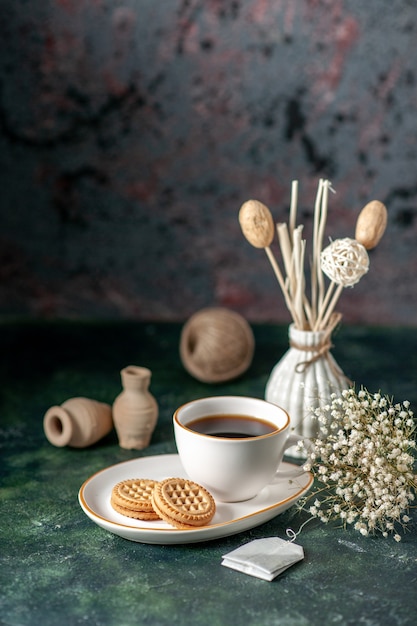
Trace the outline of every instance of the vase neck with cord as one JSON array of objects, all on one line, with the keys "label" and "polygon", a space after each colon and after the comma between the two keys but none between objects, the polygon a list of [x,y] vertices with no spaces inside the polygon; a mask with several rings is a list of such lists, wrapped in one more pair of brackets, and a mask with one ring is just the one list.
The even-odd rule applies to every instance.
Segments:
[{"label": "vase neck with cord", "polygon": [[[292,323],[289,328],[289,341],[290,347],[273,369],[267,382],[265,390],[265,399],[282,407],[289,413],[292,431],[306,438],[315,438],[318,434],[319,426],[313,414],[315,408],[324,406],[329,403],[330,397],[333,393],[339,394],[348,387],[349,382],[331,354],[331,329],[318,331],[300,330]],[[306,458],[306,451],[294,447],[289,449],[287,454],[296,458]]]}]

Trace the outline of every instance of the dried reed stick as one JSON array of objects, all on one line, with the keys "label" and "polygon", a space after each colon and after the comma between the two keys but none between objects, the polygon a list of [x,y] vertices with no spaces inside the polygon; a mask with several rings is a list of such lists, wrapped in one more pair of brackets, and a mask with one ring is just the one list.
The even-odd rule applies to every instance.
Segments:
[{"label": "dried reed stick", "polygon": [[325,297],[322,303],[315,322],[312,327],[314,331],[321,330],[324,315],[332,294],[336,285],[335,281],[330,281]]},{"label": "dried reed stick", "polygon": [[289,227],[289,231],[291,239],[294,231],[296,227],[297,215],[298,193],[298,181],[294,180],[293,182],[292,180],[291,197],[290,210]]},{"label": "dried reed stick", "polygon": [[295,308],[292,300],[290,296],[282,274],[277,262],[272,252],[271,248],[268,246],[264,248],[276,277],[281,288],[287,306],[297,327],[300,327],[300,322]]},{"label": "dried reed stick", "polygon": [[320,218],[321,203],[324,181],[320,178],[316,196],[314,212],[313,233],[313,249],[311,265],[311,307],[313,319],[316,320],[317,316],[318,298],[318,278],[320,271],[320,259],[319,240]]},{"label": "dried reed stick", "polygon": [[320,214],[318,230],[318,239],[316,243],[316,251],[317,257],[316,261],[318,290],[318,296],[316,312],[317,316],[321,310],[324,294],[325,287],[323,274],[321,270],[321,263],[320,259],[322,250],[325,227],[326,226],[328,209],[328,198],[330,183],[329,181],[323,181],[322,186],[322,195],[320,209]]},{"label": "dried reed stick", "polygon": [[293,269],[293,246],[291,242],[286,223],[278,223],[276,229],[277,229],[278,239],[287,279],[286,281],[290,295],[293,296],[296,290],[296,281]]},{"label": "dried reed stick", "polygon": [[[344,284],[339,284],[328,307],[326,312],[322,318],[320,322],[319,328],[316,330],[321,330],[325,329],[327,324],[341,294],[344,288]],[[325,310],[323,306],[323,312]]]}]

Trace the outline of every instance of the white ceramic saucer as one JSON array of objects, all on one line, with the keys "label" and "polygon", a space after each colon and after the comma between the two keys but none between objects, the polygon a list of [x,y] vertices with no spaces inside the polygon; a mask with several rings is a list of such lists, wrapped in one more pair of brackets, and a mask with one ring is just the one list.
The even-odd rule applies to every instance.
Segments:
[{"label": "white ceramic saucer", "polygon": [[119,481],[134,478],[148,478],[159,480],[169,477],[187,477],[177,454],[138,458],[109,467],[95,474],[85,481],[79,492],[79,502],[86,515],[98,525],[106,530],[131,541],[154,544],[179,544],[192,543],[217,539],[244,531],[264,523],[286,510],[307,492],[312,485],[313,477],[309,472],[304,472],[299,466],[284,462],[281,467],[285,473],[285,477],[266,487],[254,498],[245,502],[231,503],[216,502],[216,513],[210,525],[190,530],[178,530],[161,521],[141,521],[128,518],[116,512],[109,503],[113,486]]}]

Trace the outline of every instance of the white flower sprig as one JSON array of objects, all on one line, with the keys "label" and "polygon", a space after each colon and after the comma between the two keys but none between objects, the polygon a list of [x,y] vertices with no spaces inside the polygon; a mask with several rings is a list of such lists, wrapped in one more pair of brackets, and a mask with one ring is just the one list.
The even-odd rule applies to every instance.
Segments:
[{"label": "white flower sprig", "polygon": [[302,502],[303,509],[312,498],[314,502],[308,509],[309,513],[323,522],[340,521],[343,527],[351,525],[364,536],[380,532],[385,537],[392,533],[396,542],[401,540],[400,529],[405,530],[410,519],[407,514],[414,499],[417,483],[413,470],[415,459],[414,451],[416,447],[415,436],[416,427],[409,401],[393,404],[392,399],[379,393],[372,394],[363,387],[358,393],[352,387],[343,391],[340,395],[332,394],[328,405],[314,409],[314,415],[319,423],[319,434],[310,447],[304,469],[312,472],[319,487]]}]

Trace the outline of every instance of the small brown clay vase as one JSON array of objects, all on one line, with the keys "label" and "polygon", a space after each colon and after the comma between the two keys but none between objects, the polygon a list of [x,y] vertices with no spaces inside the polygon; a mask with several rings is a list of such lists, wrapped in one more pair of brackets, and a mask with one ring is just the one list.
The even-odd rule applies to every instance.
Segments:
[{"label": "small brown clay vase", "polygon": [[121,377],[123,390],[116,398],[113,404],[113,419],[119,441],[120,447],[127,449],[135,449],[140,450],[148,446],[158,418],[158,405],[155,399],[148,389],[150,384],[151,371],[144,367],[130,365],[121,370]]},{"label": "small brown clay vase", "polygon": [[58,447],[68,446],[79,448],[87,447],[95,443],[109,433],[113,427],[112,414],[110,405],[90,399],[81,397],[68,399],[61,406],[52,406],[45,414],[43,424],[45,435],[51,444]]}]

